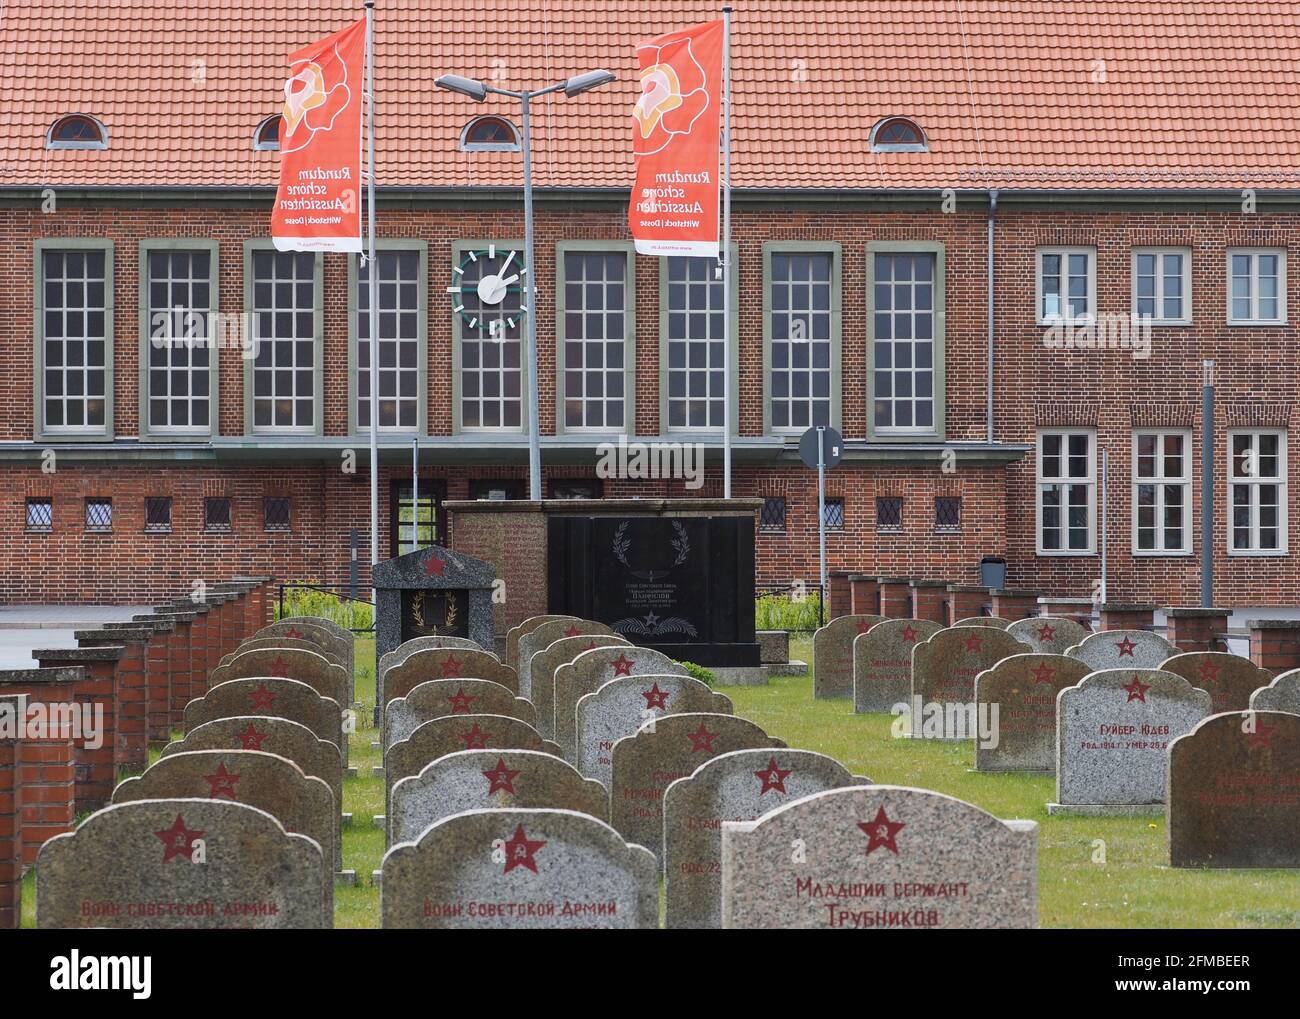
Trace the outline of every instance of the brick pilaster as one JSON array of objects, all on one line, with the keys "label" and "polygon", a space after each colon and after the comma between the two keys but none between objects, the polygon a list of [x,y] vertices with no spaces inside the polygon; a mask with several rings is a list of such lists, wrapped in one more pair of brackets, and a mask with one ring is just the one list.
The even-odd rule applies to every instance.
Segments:
[{"label": "brick pilaster", "polygon": [[1013,621],[1038,615],[1040,592],[1027,590],[996,589],[991,592],[992,616]]},{"label": "brick pilaster", "polygon": [[985,605],[989,603],[991,588],[982,586],[948,585],[947,614],[946,624],[950,626],[961,619],[982,615]]},{"label": "brick pilaster", "polygon": [[1131,630],[1151,629],[1154,624],[1155,605],[1150,603],[1111,603],[1101,604],[1099,611],[1100,620],[1099,627],[1101,631],[1126,629]]},{"label": "brick pilaster", "polygon": [[876,577],[862,574],[853,574],[849,577],[851,592],[851,614],[864,615],[879,615],[879,589]]},{"label": "brick pilaster", "polygon": [[1251,661],[1259,667],[1274,673],[1279,673],[1300,667],[1300,620],[1279,620],[1253,619],[1246,622],[1249,635]]},{"label": "brick pilaster", "polygon": [[943,625],[946,620],[947,586],[946,581],[915,580],[910,582],[910,589],[912,601],[912,618],[937,622]]},{"label": "brick pilaster", "polygon": [[911,594],[909,578],[887,577],[877,577],[880,602],[880,615],[892,619],[902,619],[911,618],[910,598]]},{"label": "brick pilaster", "polygon": [[1204,607],[1170,607],[1165,609],[1168,625],[1167,639],[1183,652],[1200,652],[1223,651],[1227,648],[1214,634],[1226,632],[1230,609]]},{"label": "brick pilaster", "polygon": [[88,709],[101,719],[101,729],[97,739],[87,740],[84,733],[73,740],[73,758],[75,766],[74,810],[79,813],[100,809],[109,802],[117,778],[119,706],[117,694],[117,670],[127,650],[124,645],[87,648],[38,649],[31,652],[41,669],[75,670],[79,677],[73,684],[73,700],[83,712]]}]

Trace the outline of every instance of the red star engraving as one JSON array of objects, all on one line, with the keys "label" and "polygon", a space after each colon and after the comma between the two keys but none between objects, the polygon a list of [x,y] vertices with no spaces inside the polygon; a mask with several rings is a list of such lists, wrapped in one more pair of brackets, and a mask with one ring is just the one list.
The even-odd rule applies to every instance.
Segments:
[{"label": "red star engraving", "polygon": [[1221,666],[1211,659],[1207,658],[1202,660],[1199,669],[1199,677],[1201,681],[1217,682]]},{"label": "red star engraving", "polygon": [[261,750],[262,742],[267,738],[267,734],[259,732],[255,729],[254,724],[252,722],[244,732],[238,734],[238,737],[241,742],[241,748],[247,750]]},{"label": "red star engraving", "polygon": [[564,632],[564,637],[571,637],[580,635],[576,624],[571,624]]},{"label": "red star engraving", "polygon": [[188,830],[182,816],[178,813],[174,823],[171,828],[153,833],[165,844],[164,855],[162,862],[165,864],[175,857],[182,857],[192,862],[194,846],[194,841],[201,838],[206,832]]},{"label": "red star engraving", "polygon": [[268,690],[263,682],[257,690],[253,691],[249,695],[251,705],[254,710],[266,709],[271,710],[276,695]]},{"label": "red star engraving", "polygon": [[240,775],[236,774],[232,775],[227,771],[224,762],[221,762],[217,770],[213,775],[203,776],[204,780],[210,784],[210,798],[227,798],[233,800],[237,799],[234,785],[240,780]]},{"label": "red star engraving", "polygon": [[523,866],[537,875],[538,871],[534,857],[538,850],[546,845],[545,840],[530,840],[526,837],[523,827],[519,825],[511,839],[505,842],[506,858],[503,874],[508,873],[518,866]]},{"label": "red star engraving", "polygon": [[1276,727],[1266,725],[1264,721],[1257,719],[1255,731],[1248,733],[1249,743],[1250,750],[1259,747],[1267,747],[1271,748],[1271,736]]},{"label": "red star engraving", "polygon": [[289,668],[288,664],[282,657],[277,655],[276,659],[271,663],[270,670],[270,676],[284,678],[288,676]]},{"label": "red star engraving", "polygon": [[760,791],[760,796],[771,790],[777,791],[784,794],[786,790],[784,784],[785,779],[791,774],[793,769],[780,769],[773,755],[766,767],[753,773],[762,783],[762,787]]},{"label": "red star engraving", "polygon": [[467,695],[462,687],[458,687],[457,692],[448,697],[451,713],[456,714],[466,714],[471,713],[471,705],[473,700],[477,699],[475,696]]},{"label": "red star engraving", "polygon": [[982,652],[983,638],[977,634],[972,632],[964,641],[966,651]]},{"label": "red star engraving", "polygon": [[699,728],[696,732],[687,734],[692,743],[692,753],[699,752],[713,753],[713,741],[717,738],[718,733],[708,731],[702,721]]},{"label": "red star engraving", "polygon": [[632,667],[634,663],[626,658],[625,654],[620,653],[619,657],[610,663],[614,671],[616,677],[620,675],[630,676],[632,672]]},{"label": "red star engraving", "polygon": [[446,568],[446,563],[435,553],[431,552],[423,565],[424,571],[427,576],[431,577],[435,576],[442,577]]},{"label": "red star engraving", "polygon": [[513,781],[521,772],[517,770],[508,769],[503,758],[499,757],[495,767],[491,770],[486,770],[481,773],[489,780],[490,786],[487,795],[491,795],[496,792],[503,791],[514,794]]},{"label": "red star engraving", "polygon": [[865,855],[869,856],[875,849],[884,848],[899,856],[895,839],[898,832],[907,825],[903,823],[890,821],[882,805],[875,818],[870,822],[862,822],[857,825],[869,837],[869,843]]},{"label": "red star engraving", "polygon": [[595,643],[593,639],[588,644],[582,651],[587,651],[591,650],[596,649],[597,645]]},{"label": "red star engraving", "polygon": [[1053,671],[1047,663],[1043,662],[1033,671],[1035,685],[1042,684],[1051,685],[1053,677]]},{"label": "red star engraving", "polygon": [[490,733],[481,729],[476,722],[471,729],[461,734],[461,738],[464,742],[467,749],[485,749],[487,745]]},{"label": "red star engraving", "polygon": [[458,679],[461,675],[461,664],[452,653],[442,663],[441,668],[442,678],[448,678],[453,677]]},{"label": "red star engraving", "polygon": [[1145,692],[1150,689],[1150,685],[1142,683],[1139,676],[1135,675],[1131,684],[1122,688],[1127,691],[1128,695],[1126,703],[1136,700],[1146,703]]},{"label": "red star engraving", "polygon": [[300,639],[304,636],[295,626],[291,626],[291,628],[286,632],[285,637],[292,639]]},{"label": "red star engraving", "polygon": [[666,710],[666,703],[669,693],[659,690],[656,681],[650,689],[642,692],[642,696],[646,699],[646,709],[648,710],[657,708]]},{"label": "red star engraving", "polygon": [[908,623],[901,632],[902,639],[907,642],[914,642],[917,638],[918,635],[916,630]]},{"label": "red star engraving", "polygon": [[866,620],[862,620],[857,623],[857,633],[860,634],[866,633],[870,627],[870,622]]},{"label": "red star engraving", "polygon": [[1132,642],[1125,636],[1119,643],[1115,645],[1119,651],[1119,657],[1127,656],[1134,657],[1134,651],[1136,644]]},{"label": "red star engraving", "polygon": [[1056,628],[1046,623],[1041,626],[1037,632],[1039,641],[1046,642],[1055,639],[1056,632]]}]

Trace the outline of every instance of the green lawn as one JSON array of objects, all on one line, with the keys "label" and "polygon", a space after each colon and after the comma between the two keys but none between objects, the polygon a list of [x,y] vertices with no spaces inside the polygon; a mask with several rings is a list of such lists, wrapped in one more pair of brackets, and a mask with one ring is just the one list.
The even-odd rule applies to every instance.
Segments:
[{"label": "green lawn", "polygon": [[[736,710],[788,744],[825,753],[875,781],[933,789],[970,801],[1001,818],[1028,818],[1039,822],[1040,923],[1045,927],[1208,927],[1300,927],[1300,871],[1178,871],[1167,867],[1164,820],[1047,817],[1045,805],[1055,792],[1051,777],[973,772],[973,746],[892,739],[889,715],[854,715],[849,701],[814,701],[810,676],[779,678],[766,687],[726,687]],[[382,756],[370,746],[376,734],[371,722],[374,697],[374,641],[367,638],[356,642],[356,695],[364,704],[351,745],[351,760],[359,775],[344,781],[344,809],[353,815],[352,827],[344,830],[344,866],[357,872],[358,886],[337,888],[335,926],[343,928],[378,927],[379,891],[370,878],[383,859],[383,831],[372,826],[371,817],[383,812],[383,780],[370,775]],[[24,885],[24,926],[34,926],[34,879],[29,873]],[[811,640],[801,637],[792,641],[792,656],[811,662]],[[1096,861],[1099,839],[1104,843],[1104,863]]]}]

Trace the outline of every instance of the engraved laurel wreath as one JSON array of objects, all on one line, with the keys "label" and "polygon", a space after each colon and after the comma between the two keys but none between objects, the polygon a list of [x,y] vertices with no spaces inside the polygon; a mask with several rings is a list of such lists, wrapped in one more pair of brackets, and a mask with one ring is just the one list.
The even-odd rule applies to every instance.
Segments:
[{"label": "engraved laurel wreath", "polygon": [[423,631],[432,635],[453,633],[455,629],[458,615],[458,607],[457,602],[451,592],[444,592],[446,609],[443,626],[431,625],[426,623],[424,616],[424,599],[427,592],[419,590],[412,602],[412,617],[417,626]]}]

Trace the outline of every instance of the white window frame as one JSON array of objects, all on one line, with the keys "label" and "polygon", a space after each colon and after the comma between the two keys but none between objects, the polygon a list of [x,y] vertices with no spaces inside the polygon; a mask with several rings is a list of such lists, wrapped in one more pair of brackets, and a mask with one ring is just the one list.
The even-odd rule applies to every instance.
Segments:
[{"label": "white window frame", "polygon": [[[1131,442],[1132,465],[1131,508],[1131,550],[1134,557],[1153,557],[1186,556],[1192,554],[1192,434],[1190,430],[1177,428],[1144,428],[1133,431]],[[1183,546],[1176,548],[1164,547],[1164,487],[1175,485],[1183,487],[1182,522]],[[1150,484],[1156,486],[1156,500],[1155,504],[1157,547],[1152,549],[1139,549],[1139,485]],[[1163,455],[1159,452],[1166,436],[1177,436],[1182,439],[1183,474],[1178,477],[1163,477]],[[1148,436],[1157,437],[1158,474],[1150,478],[1139,478],[1139,440]]]},{"label": "white window frame", "polygon": [[[1234,557],[1278,557],[1288,555],[1288,468],[1287,431],[1281,428],[1253,427],[1230,429],[1227,436],[1227,461],[1226,544],[1228,555]],[[1278,524],[1279,546],[1274,549],[1259,549],[1258,496],[1254,495],[1251,500],[1251,549],[1238,549],[1233,546],[1234,489],[1238,486],[1247,485],[1257,488],[1261,484],[1275,484],[1278,488]],[[1278,473],[1276,477],[1238,476],[1235,472],[1234,439],[1241,435],[1256,436],[1252,446],[1257,449],[1257,436],[1273,435],[1278,437]]]},{"label": "white window frame", "polygon": [[[256,405],[258,400],[275,399],[274,388],[270,397],[257,397],[256,390],[258,373],[257,356],[262,343],[275,343],[276,336],[261,337],[255,295],[256,278],[255,255],[263,253],[280,254],[270,241],[250,238],[244,241],[244,306],[248,321],[249,336],[253,342],[253,353],[244,359],[245,434],[250,435],[323,435],[325,411],[323,370],[324,314],[323,259],[319,252],[314,254],[311,278],[313,290],[313,334],[310,341],[313,345],[313,360],[310,367],[313,376],[312,403],[312,425],[278,425],[273,423],[264,425],[256,424]],[[273,359],[272,366],[264,366],[259,370],[284,370],[284,366],[277,365]],[[295,363],[292,371],[308,371],[308,366]],[[297,308],[295,297],[294,313],[306,313],[306,309]],[[306,337],[296,336],[293,342],[308,342]],[[291,399],[298,400],[295,380],[295,389]],[[277,307],[273,297],[272,309]]]},{"label": "white window frame", "polygon": [[[1036,248],[1035,271],[1036,324],[1043,326],[1062,324],[1089,324],[1095,320],[1097,307],[1096,264],[1096,248],[1091,246],[1048,246]],[[1062,269],[1059,281],[1062,285],[1059,291],[1063,298],[1062,308],[1068,307],[1068,274],[1066,270],[1070,255],[1086,255],[1087,261],[1088,296],[1087,310],[1081,315],[1046,315],[1043,310],[1044,288],[1044,259],[1048,256],[1060,256]]]},{"label": "white window frame", "polygon": [[[1287,324],[1287,275],[1288,267],[1287,252],[1284,247],[1231,247],[1226,250],[1225,269],[1226,322],[1230,326],[1274,326]],[[1278,317],[1270,319],[1258,318],[1259,290],[1258,259],[1260,255],[1274,255],[1278,257]],[[1251,292],[1250,297],[1251,317],[1243,319],[1236,318],[1233,313],[1233,257],[1242,255],[1251,256]]]},{"label": "white window frame", "polygon": [[[414,309],[402,308],[398,297],[398,333],[404,316],[415,314],[415,331],[412,337],[400,335],[391,340],[380,337],[380,347],[392,343],[399,353],[399,365],[395,368],[380,368],[382,382],[385,372],[397,378],[397,397],[380,396],[380,403],[396,398],[399,418],[402,403],[415,404],[415,424],[379,425],[380,433],[404,435],[423,434],[427,431],[425,404],[427,388],[425,370],[427,359],[427,246],[423,240],[389,240],[378,242],[376,253],[377,262],[385,255],[414,255],[416,260],[414,284],[416,301]],[[363,282],[360,255],[349,255],[349,434],[368,434],[370,426],[360,424],[362,404],[370,404],[369,380],[363,381],[360,363],[363,352],[369,357],[369,337],[361,337],[362,297],[368,298],[368,281]],[[401,344],[415,343],[415,366],[406,368],[400,365]],[[408,281],[380,276],[380,317],[389,314],[382,309],[384,287],[405,286]],[[415,397],[401,396],[401,379],[407,372],[415,375]]]},{"label": "white window frame", "polygon": [[[1097,503],[1097,429],[1090,427],[1052,427],[1038,429],[1036,439],[1035,474],[1035,512],[1036,522],[1035,535],[1036,555],[1043,557],[1080,557],[1096,555]],[[1088,493],[1088,543],[1085,549],[1058,548],[1049,550],[1043,546],[1043,486],[1059,484],[1084,485]],[[1088,436],[1088,475],[1084,478],[1071,478],[1064,476],[1045,479],[1043,475],[1044,438],[1055,435],[1066,437],[1078,434]],[[1068,542],[1068,521],[1063,526],[1064,537]],[[1062,445],[1067,448],[1063,456],[1068,456],[1068,438]],[[1062,502],[1063,512],[1068,506],[1068,502]]]},{"label": "white window frame", "polygon": [[[1192,325],[1192,275],[1191,271],[1192,253],[1191,248],[1172,246],[1146,246],[1133,248],[1131,254],[1131,309],[1135,320],[1157,326]],[[1182,259],[1181,281],[1182,285],[1181,316],[1170,318],[1163,314],[1165,299],[1164,287],[1165,275],[1161,270],[1164,256],[1177,255]],[[1138,258],[1145,255],[1156,257],[1155,294],[1154,298],[1157,314],[1149,317],[1141,316],[1138,310]]]}]

